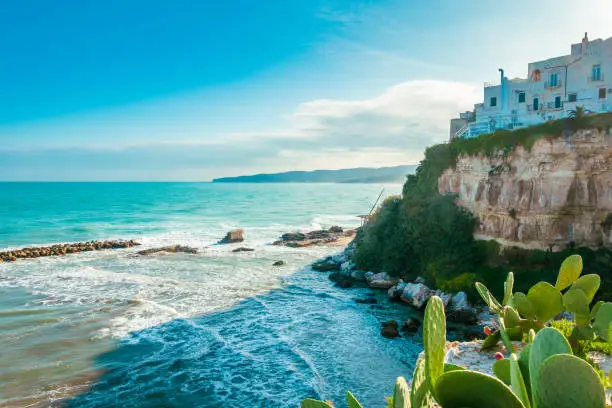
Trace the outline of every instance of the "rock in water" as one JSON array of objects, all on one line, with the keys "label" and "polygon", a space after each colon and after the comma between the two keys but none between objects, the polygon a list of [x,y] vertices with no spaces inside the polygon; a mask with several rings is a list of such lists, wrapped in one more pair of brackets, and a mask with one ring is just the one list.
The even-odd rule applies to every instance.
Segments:
[{"label": "rock in water", "polygon": [[336,226],[331,226],[333,227],[329,228],[328,232],[333,233],[343,233],[344,231],[342,227]]},{"label": "rock in water", "polygon": [[237,248],[231,251],[234,253],[243,252],[251,252],[255,251],[254,249],[245,247],[239,247],[241,248]]},{"label": "rock in water", "polygon": [[404,323],[402,330],[403,331],[414,333],[418,331],[420,326],[421,326],[421,322],[418,320],[414,318],[408,318]]},{"label": "rock in water", "polygon": [[244,230],[242,229],[236,229],[227,233],[225,237],[221,240],[220,239],[219,244],[226,244],[242,242],[244,241]]},{"label": "rock in water", "polygon": [[184,253],[195,254],[199,251],[195,248],[179,245],[175,245],[173,246],[169,246],[156,248],[152,248],[144,250],[138,252],[139,255],[149,255],[160,252],[175,253],[183,252]]},{"label": "rock in water", "polygon": [[376,304],[379,302],[373,297],[367,297],[369,298],[359,299],[355,299],[355,302],[361,304]]},{"label": "rock in water", "polygon": [[397,321],[393,320],[392,320],[382,323],[383,327],[381,331],[381,335],[386,338],[392,339],[393,338],[400,337],[400,335],[398,331],[398,325]]},{"label": "rock in water", "polygon": [[274,261],[273,266],[282,266],[286,265],[286,262],[282,260],[280,260],[275,262]]}]

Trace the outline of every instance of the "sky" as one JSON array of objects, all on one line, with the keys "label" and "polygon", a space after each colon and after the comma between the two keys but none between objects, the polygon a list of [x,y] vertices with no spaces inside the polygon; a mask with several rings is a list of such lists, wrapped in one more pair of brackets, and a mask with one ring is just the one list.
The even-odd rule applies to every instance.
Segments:
[{"label": "sky", "polygon": [[501,66],[509,77],[526,76],[527,63],[569,53],[571,43],[579,42],[587,30],[591,39],[612,37],[612,0],[557,1],[497,0],[334,0],[104,0],[23,0],[4,3],[0,14],[0,180],[117,181],[205,181],[218,177],[278,171],[374,167],[419,163],[425,147],[448,139],[449,119],[481,102],[483,82],[496,80]]}]

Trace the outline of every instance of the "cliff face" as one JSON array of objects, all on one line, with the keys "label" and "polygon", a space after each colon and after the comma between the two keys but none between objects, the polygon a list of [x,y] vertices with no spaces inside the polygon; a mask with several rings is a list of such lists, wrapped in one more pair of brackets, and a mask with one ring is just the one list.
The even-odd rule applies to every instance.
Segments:
[{"label": "cliff face", "polygon": [[572,240],[578,245],[612,247],[612,131],[584,130],[568,136],[555,139],[544,137],[537,141],[530,151],[520,147],[505,155],[501,153],[495,157],[471,156],[460,157],[455,168],[446,170],[438,180],[439,193],[453,193],[458,195],[458,203],[480,218],[480,226],[476,236],[482,238],[493,238],[505,244],[536,248],[563,248]]}]

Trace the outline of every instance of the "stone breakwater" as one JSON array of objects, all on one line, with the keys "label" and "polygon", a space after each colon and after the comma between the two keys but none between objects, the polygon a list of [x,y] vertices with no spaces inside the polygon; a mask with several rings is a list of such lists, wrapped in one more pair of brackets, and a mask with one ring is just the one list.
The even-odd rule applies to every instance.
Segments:
[{"label": "stone breakwater", "polygon": [[61,256],[72,253],[112,249],[128,248],[140,245],[141,244],[133,240],[111,240],[109,241],[93,241],[52,245],[47,247],[31,247],[8,251],[0,252],[0,262],[13,262],[19,259],[26,259],[50,256]]}]

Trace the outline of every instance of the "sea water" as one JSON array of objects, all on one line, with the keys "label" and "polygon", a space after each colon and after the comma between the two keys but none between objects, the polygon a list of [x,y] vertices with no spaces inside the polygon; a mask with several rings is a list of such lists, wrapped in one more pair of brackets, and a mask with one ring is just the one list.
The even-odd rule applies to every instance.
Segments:
[{"label": "sea water", "polygon": [[[369,212],[383,186],[385,195],[400,193],[400,185],[314,184],[111,183],[0,183],[0,249],[99,239],[134,239],[142,243],[140,247],[0,263],[0,406],[139,407],[297,407],[303,397],[324,398],[342,406],[346,389],[354,392],[366,406],[383,406],[397,375],[409,377],[420,346],[408,339],[390,340],[380,337],[381,320],[406,318],[411,312],[400,305],[363,305],[353,300],[373,294],[368,288],[339,289],[324,274],[308,268],[314,260],[342,250],[332,247],[289,248],[269,245],[283,233],[328,228],[333,225],[352,227],[359,226],[357,215]],[[198,248],[199,254],[160,254],[139,257],[137,250],[177,244]],[[244,228],[247,240],[239,245],[214,245],[229,229]],[[237,246],[253,248],[254,252],[232,253]],[[272,267],[276,260],[286,261],[286,266]],[[384,291],[374,294],[384,303]]]}]

